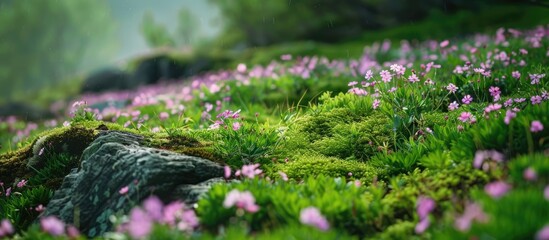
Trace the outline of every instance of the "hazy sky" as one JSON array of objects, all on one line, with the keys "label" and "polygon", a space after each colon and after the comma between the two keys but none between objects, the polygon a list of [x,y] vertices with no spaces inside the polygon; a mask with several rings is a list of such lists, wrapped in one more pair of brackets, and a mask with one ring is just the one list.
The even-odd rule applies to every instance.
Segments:
[{"label": "hazy sky", "polygon": [[140,31],[140,25],[144,14],[149,11],[153,14],[155,21],[166,25],[171,33],[177,25],[177,17],[178,11],[182,8],[187,8],[191,10],[192,14],[198,18],[200,25],[200,35],[207,36],[214,36],[219,30],[221,26],[215,26],[214,24],[219,16],[219,12],[214,5],[209,4],[207,0],[107,0],[112,9],[112,14],[118,24],[117,32],[119,41],[119,51],[115,60],[122,60],[139,54],[146,53],[148,48]]}]

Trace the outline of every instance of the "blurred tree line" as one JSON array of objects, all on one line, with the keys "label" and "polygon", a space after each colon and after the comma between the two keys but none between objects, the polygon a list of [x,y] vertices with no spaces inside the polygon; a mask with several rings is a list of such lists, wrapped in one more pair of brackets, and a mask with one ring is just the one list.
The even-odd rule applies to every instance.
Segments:
[{"label": "blurred tree line", "polygon": [[460,10],[477,10],[490,4],[496,4],[512,2],[525,2],[514,0],[479,0],[475,1],[465,0],[330,0],[286,0],[282,1],[254,0],[237,0],[233,1],[217,0],[209,0],[219,7],[223,17],[224,31],[218,39],[217,45],[229,47],[233,47],[239,44],[243,47],[263,46],[277,43],[308,39],[325,42],[333,42],[347,39],[363,33],[367,30],[372,30],[391,27],[424,19],[434,12],[450,14]]},{"label": "blurred tree line", "polygon": [[176,28],[174,33],[170,33],[165,26],[156,22],[153,16],[150,12],[146,13],[143,18],[141,24],[141,32],[143,35],[147,44],[151,47],[168,47],[189,46],[197,44],[194,41],[199,37],[198,32],[198,21],[195,15],[191,13],[188,9],[182,8],[178,13],[178,19]]},{"label": "blurred tree line", "polygon": [[102,64],[113,51],[114,23],[109,9],[104,0],[64,0],[46,1],[24,0],[0,0],[0,55],[2,59],[0,66],[0,95],[5,101],[18,94],[28,93],[50,84],[56,84],[68,79],[85,70]]}]

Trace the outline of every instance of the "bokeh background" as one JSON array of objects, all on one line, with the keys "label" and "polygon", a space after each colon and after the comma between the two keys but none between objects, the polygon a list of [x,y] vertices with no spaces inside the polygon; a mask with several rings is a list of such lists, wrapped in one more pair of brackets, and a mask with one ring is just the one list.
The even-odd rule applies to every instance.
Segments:
[{"label": "bokeh background", "polygon": [[[29,116],[29,112],[37,113],[37,118],[51,114],[51,104],[60,100],[68,100],[84,92],[95,92],[126,89],[164,79],[182,79],[202,72],[236,67],[238,63],[263,64],[280,58],[282,54],[303,55],[322,55],[331,58],[349,58],[361,56],[365,45],[375,42],[390,41],[397,43],[403,39],[409,39],[412,45],[422,40],[465,36],[474,33],[494,32],[499,27],[530,27],[549,22],[549,1],[509,1],[425,0],[421,1],[403,0],[299,0],[269,1],[247,0],[224,1],[220,0],[199,1],[191,0],[43,0],[0,0],[0,116],[15,115]],[[107,79],[107,83],[93,83],[102,79]]]}]

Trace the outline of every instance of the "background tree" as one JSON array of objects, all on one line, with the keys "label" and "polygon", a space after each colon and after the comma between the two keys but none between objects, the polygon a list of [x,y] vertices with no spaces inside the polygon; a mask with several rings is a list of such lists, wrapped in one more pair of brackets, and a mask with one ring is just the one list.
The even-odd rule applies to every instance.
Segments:
[{"label": "background tree", "polygon": [[12,0],[2,0],[0,4],[0,55],[2,59],[0,67],[0,100],[8,100],[18,94],[25,94],[50,84],[56,84],[66,80],[83,71],[96,67],[113,52],[112,38],[114,31],[114,24],[105,0],[58,0],[54,1]]},{"label": "background tree", "polygon": [[175,46],[175,42],[173,38],[165,26],[161,24],[156,23],[152,14],[149,12],[144,15],[141,26],[141,30],[146,42],[149,46],[154,48],[157,47],[163,47],[167,46],[171,47]]}]

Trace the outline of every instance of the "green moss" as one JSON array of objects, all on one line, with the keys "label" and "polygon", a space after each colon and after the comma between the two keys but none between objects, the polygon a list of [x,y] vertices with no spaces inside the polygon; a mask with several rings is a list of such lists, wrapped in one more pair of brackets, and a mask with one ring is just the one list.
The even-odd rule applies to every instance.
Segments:
[{"label": "green moss", "polygon": [[328,157],[318,154],[310,154],[301,156],[296,159],[292,159],[287,163],[280,163],[275,166],[272,171],[272,175],[274,178],[279,170],[287,174],[289,178],[300,180],[308,177],[309,176],[316,176],[323,175],[331,177],[342,177],[347,178],[349,173],[352,173],[352,179],[357,179],[367,185],[373,182],[376,177],[383,174],[383,171],[361,162],[349,160],[343,160],[332,157]]}]

